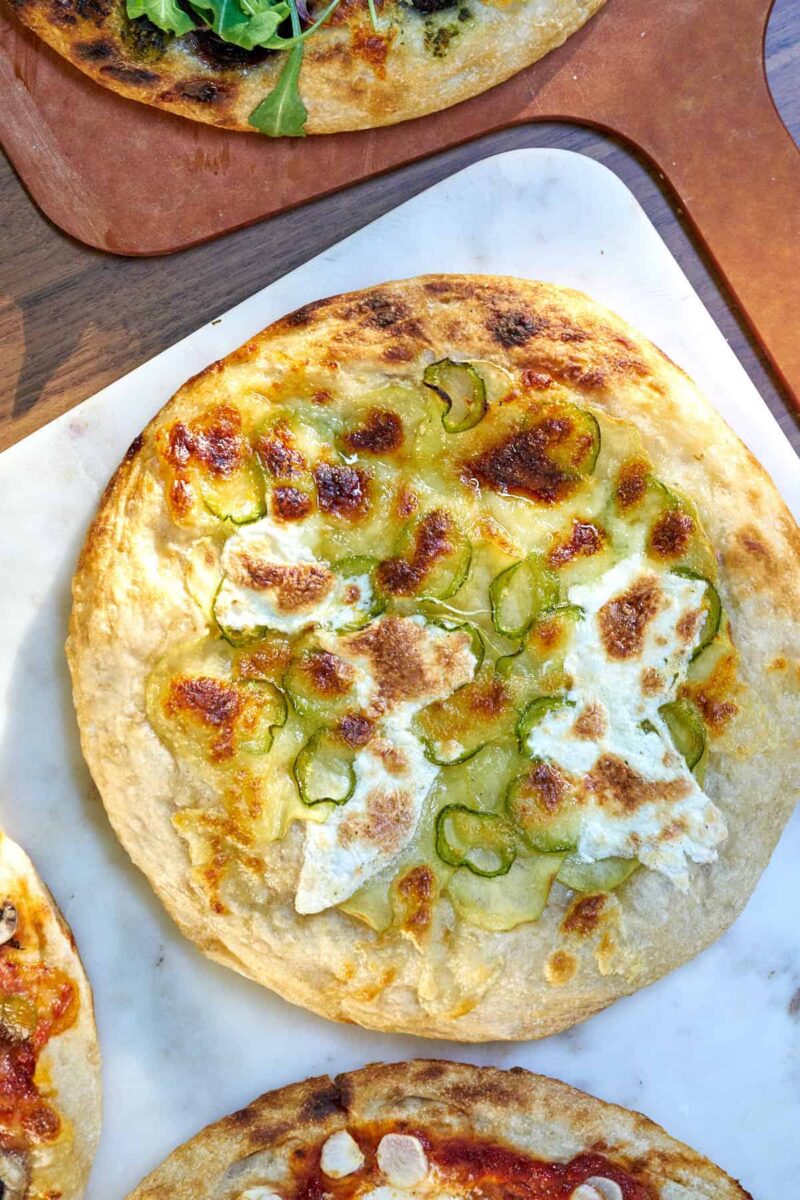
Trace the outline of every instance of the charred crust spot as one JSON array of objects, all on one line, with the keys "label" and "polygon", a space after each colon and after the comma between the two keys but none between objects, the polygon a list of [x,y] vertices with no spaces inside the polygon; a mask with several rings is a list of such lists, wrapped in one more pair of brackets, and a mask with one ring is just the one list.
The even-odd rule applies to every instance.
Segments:
[{"label": "charred crust spot", "polygon": [[318,501],[321,511],[349,519],[354,519],[364,516],[369,508],[369,478],[365,472],[357,468],[320,462],[314,469],[313,474],[317,489]]},{"label": "charred crust spot", "polygon": [[496,310],[488,319],[486,326],[492,337],[502,346],[508,349],[525,345],[533,337],[545,331],[548,325],[546,320],[532,313],[521,310]]},{"label": "charred crust spot", "polygon": [[451,552],[453,545],[451,538],[455,525],[450,514],[443,510],[434,510],[421,519],[415,533],[413,552],[409,557],[394,557],[381,562],[376,573],[376,580],[380,589],[389,596],[413,595],[426,575],[437,561]]},{"label": "charred crust spot", "polygon": [[414,356],[414,351],[409,347],[402,344],[395,344],[385,347],[382,351],[382,356],[385,362],[406,362],[411,361]]},{"label": "charred crust spot", "polygon": [[600,757],[586,778],[587,783],[596,796],[598,803],[613,812],[622,813],[633,813],[646,804],[664,802],[673,803],[684,798],[690,790],[690,784],[681,778],[667,781],[649,781],[622,760],[611,754],[605,754]]},{"label": "charred crust spot", "polygon": [[581,897],[573,901],[569,907],[561,925],[562,932],[584,938],[591,936],[597,929],[605,907],[607,898],[605,894],[596,894]]},{"label": "charred crust spot", "polygon": [[738,539],[741,545],[746,552],[753,557],[763,562],[771,562],[771,555],[769,549],[763,542],[755,530],[749,529],[742,529],[738,535]]},{"label": "charred crust spot", "polygon": [[77,19],[72,10],[71,0],[52,0],[50,11],[50,19],[53,24],[60,27],[67,28],[77,25]]},{"label": "charred crust spot", "polygon": [[[459,0],[411,0],[412,7],[419,12],[427,15],[451,9],[457,6]],[[431,284],[427,284],[426,290],[432,291],[435,286]]]},{"label": "charred crust spot", "polygon": [[557,503],[573,491],[579,481],[574,472],[561,466],[550,457],[548,452],[568,439],[573,429],[573,423],[568,416],[547,416],[535,427],[521,430],[497,445],[486,450],[466,463],[464,468],[465,476],[499,493],[525,496],[543,503]]},{"label": "charred crust spot", "polygon": [[284,322],[288,327],[301,328],[307,326],[311,321],[316,312],[325,307],[328,302],[324,300],[318,300],[303,305],[285,318]]},{"label": "charred crust spot", "polygon": [[646,627],[659,611],[661,600],[660,586],[655,576],[646,576],[636,581],[627,592],[608,601],[600,610],[597,617],[601,636],[606,652],[610,658],[621,661],[631,658],[642,652]]},{"label": "charred crust spot", "polygon": [[139,434],[132,442],[126,451],[125,458],[126,461],[132,461],[141,450],[144,443],[144,438],[143,434]]},{"label": "charred crust spot", "polygon": [[90,62],[103,61],[115,57],[116,51],[114,45],[106,40],[95,40],[97,41],[76,43],[74,47],[74,54],[83,61]]},{"label": "charred crust spot", "polygon": [[124,65],[110,65],[101,68],[101,73],[120,82],[132,85],[144,85],[157,82],[160,78],[158,74],[144,68],[135,67]]},{"label": "charred crust spot", "polygon": [[644,459],[636,458],[623,463],[618,474],[616,488],[616,497],[620,510],[626,511],[641,502],[646,492],[649,473],[649,465]]},{"label": "charred crust spot", "polygon": [[193,490],[186,480],[177,477],[172,483],[170,487],[169,496],[171,507],[178,516],[185,516],[191,509],[194,498]]},{"label": "charred crust spot", "polygon": [[379,77],[383,77],[385,73],[385,66],[390,44],[389,39],[373,32],[360,29],[356,29],[351,38],[351,53],[365,61]]},{"label": "charred crust spot", "polygon": [[378,293],[365,298],[360,306],[362,312],[366,312],[365,324],[374,328],[383,330],[391,327],[406,319],[409,315],[407,307],[400,302],[382,294]]},{"label": "charred crust spot", "polygon": [[267,60],[275,52],[260,48],[247,50],[232,43],[226,42],[209,30],[197,29],[183,36],[182,43],[190,53],[195,55],[208,66],[217,70],[232,69],[257,65]]},{"label": "charred crust spot", "polygon": [[548,558],[550,565],[555,568],[563,566],[577,557],[589,557],[601,551],[605,543],[606,538],[603,530],[591,522],[574,519],[569,541],[556,545],[550,552]]},{"label": "charred crust spot", "polygon": [[305,1100],[301,1112],[301,1120],[316,1122],[321,1121],[332,1115],[343,1111],[341,1087],[334,1080],[327,1080]]},{"label": "charred crust spot", "polygon": [[347,694],[355,678],[355,668],[337,655],[324,650],[317,650],[307,653],[303,663],[303,669],[310,679],[313,687],[320,696],[331,698]]},{"label": "charred crust spot", "polygon": [[674,559],[679,557],[685,552],[695,528],[693,519],[689,514],[678,510],[671,510],[660,516],[653,525],[648,540],[648,548],[650,553],[665,559]]},{"label": "charred crust spot", "polygon": [[400,417],[395,413],[387,410],[373,409],[368,415],[364,424],[347,434],[343,440],[347,449],[353,452],[358,451],[378,455],[388,454],[398,449],[403,443],[403,426]]},{"label": "charred crust spot", "polygon": [[85,20],[90,20],[99,25],[108,17],[112,10],[113,5],[112,0],[73,0],[73,6],[79,17]]},{"label": "charred crust spot", "polygon": [[313,500],[307,493],[290,485],[285,486],[276,486],[272,493],[272,508],[274,515],[285,521],[301,520],[309,514],[313,507]]},{"label": "charred crust spot", "polygon": [[170,91],[162,95],[161,99],[185,99],[204,104],[212,104],[227,98],[231,92],[230,85],[198,77],[184,80],[176,84]]},{"label": "charred crust spot", "polygon": [[363,714],[352,712],[341,717],[336,727],[336,731],[340,738],[349,746],[354,749],[362,747],[370,741],[374,728],[374,723],[370,718]]}]

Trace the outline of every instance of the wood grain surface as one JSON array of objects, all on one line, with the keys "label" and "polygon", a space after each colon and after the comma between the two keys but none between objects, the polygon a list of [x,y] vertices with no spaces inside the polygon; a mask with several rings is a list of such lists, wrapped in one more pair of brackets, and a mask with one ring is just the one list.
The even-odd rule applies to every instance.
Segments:
[{"label": "wood grain surface", "polygon": [[[483,157],[521,146],[556,146],[588,154],[613,169],[634,192],[696,288],[794,444],[800,451],[800,424],[710,268],[694,246],[678,211],[674,211],[659,179],[612,139],[572,125],[550,123],[520,127],[490,136],[183,253],[160,259],[121,259],[88,249],[63,235],[34,208],[7,163],[0,169],[0,229],[4,230],[0,258],[0,345],[0,447],[11,444],[239,301],[430,184]],[[767,33],[768,79],[780,111],[796,142],[800,136],[800,5],[797,0],[777,0]]]}]

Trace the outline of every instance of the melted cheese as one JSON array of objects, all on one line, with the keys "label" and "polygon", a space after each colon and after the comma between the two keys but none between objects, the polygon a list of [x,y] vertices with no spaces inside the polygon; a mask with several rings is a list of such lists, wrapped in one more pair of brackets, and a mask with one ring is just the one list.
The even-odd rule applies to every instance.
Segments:
[{"label": "melted cheese", "polygon": [[[526,745],[531,756],[551,761],[572,777],[584,805],[577,853],[586,862],[613,856],[632,857],[669,877],[682,891],[688,887],[687,859],[700,863],[716,860],[716,848],[728,833],[722,815],[702,790],[673,745],[658,708],[675,697],[699,637],[704,583],[675,575],[657,575],[657,612],[644,624],[639,649],[623,658],[611,656],[604,641],[600,610],[652,574],[637,554],[617,564],[597,581],[571,588],[568,600],[584,609],[564,665],[572,681],[569,697],[575,707],[553,710],[531,729]],[[635,774],[635,786],[624,795],[598,785],[598,763],[611,759]],[[691,635],[679,636],[681,622]],[[641,728],[648,721],[653,729]]]},{"label": "melted cheese", "polygon": [[[370,609],[374,599],[369,576],[343,578],[315,558],[306,543],[307,534],[301,522],[293,523],[277,522],[268,517],[239,529],[225,544],[221,558],[224,577],[216,599],[215,612],[224,626],[233,630],[267,627],[293,634],[313,622],[335,629],[351,625]],[[277,586],[251,586],[247,581],[254,563],[259,568],[284,568],[289,570],[325,572],[329,583],[322,596],[310,598],[308,602],[290,609],[281,604]]]},{"label": "melted cheese", "polygon": [[360,633],[325,638],[325,646],[358,668],[359,703],[378,721],[376,736],[356,755],[353,764],[356,782],[353,794],[345,804],[334,809],[324,823],[307,825],[304,853],[295,899],[296,911],[305,914],[316,913],[342,902],[386,868],[413,841],[427,796],[438,773],[409,727],[414,715],[426,705],[447,695],[472,677],[476,663],[468,635],[427,624],[422,617],[380,619],[371,623],[367,636]]},{"label": "melted cheese", "polygon": [[295,899],[296,910],[303,914],[320,912],[345,900],[392,862],[409,844],[415,834],[425,799],[437,774],[436,768],[426,759],[418,740],[399,723],[391,728],[391,742],[378,736],[356,755],[354,762],[356,785],[352,796],[347,803],[333,810],[324,824],[307,824],[304,854]]}]

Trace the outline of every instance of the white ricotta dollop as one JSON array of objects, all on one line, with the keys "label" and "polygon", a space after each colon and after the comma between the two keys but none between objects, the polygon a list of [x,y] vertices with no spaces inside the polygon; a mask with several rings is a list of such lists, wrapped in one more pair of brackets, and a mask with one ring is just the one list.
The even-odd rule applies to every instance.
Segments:
[{"label": "white ricotta dollop", "polygon": [[400,1188],[409,1188],[422,1182],[428,1175],[428,1160],[423,1146],[419,1139],[413,1135],[397,1134],[387,1134],[380,1141],[377,1151],[377,1159],[379,1167],[391,1185]]},{"label": "white ricotta dollop", "polygon": [[427,760],[417,739],[403,725],[391,726],[387,721],[386,737],[376,737],[356,755],[353,763],[356,781],[353,795],[345,804],[334,809],[323,824],[307,823],[304,853],[295,899],[295,908],[301,915],[320,912],[345,900],[392,862],[411,842],[437,771]]},{"label": "white ricotta dollop", "polygon": [[[579,858],[589,862],[612,856],[633,857],[668,876],[683,891],[689,886],[687,861],[712,862],[727,830],[722,814],[700,788],[681,755],[674,748],[659,708],[676,696],[702,629],[703,581],[671,574],[655,574],[638,554],[621,561],[593,583],[573,586],[568,600],[585,610],[565,659],[565,669],[573,682],[568,697],[575,707],[552,710],[531,729],[526,745],[530,754],[553,763],[578,780],[585,803],[578,845]],[[654,583],[656,612],[643,622],[636,652],[620,656],[608,653],[600,611],[650,578]],[[593,774],[600,761],[618,760],[642,781],[635,803],[600,803],[602,790]]]},{"label": "white ricotta dollop", "polygon": [[358,1144],[348,1131],[340,1130],[329,1137],[322,1147],[320,1165],[324,1174],[335,1179],[343,1178],[361,1169],[365,1161],[364,1156]]},{"label": "white ricotta dollop", "polygon": [[[226,541],[221,557],[221,566],[224,576],[215,603],[216,616],[224,626],[235,631],[264,626],[291,634],[314,622],[336,629],[352,624],[369,609],[374,599],[369,576],[343,577],[315,558],[308,546],[303,522],[280,522],[266,518],[242,527]],[[281,583],[258,583],[271,568],[314,577],[318,587],[309,590],[307,602],[289,606],[281,596]]]},{"label": "white ricotta dollop", "polygon": [[410,728],[415,713],[426,705],[445,696],[472,677],[476,660],[463,635],[424,623],[424,619],[388,617],[373,621],[366,631],[342,636],[325,635],[323,645],[357,668],[357,701],[376,721],[376,736],[354,757],[355,789],[348,802],[332,810],[325,822],[307,824],[304,852],[295,899],[295,909],[302,914],[316,913],[343,902],[392,863],[414,838],[427,796],[438,773]]}]

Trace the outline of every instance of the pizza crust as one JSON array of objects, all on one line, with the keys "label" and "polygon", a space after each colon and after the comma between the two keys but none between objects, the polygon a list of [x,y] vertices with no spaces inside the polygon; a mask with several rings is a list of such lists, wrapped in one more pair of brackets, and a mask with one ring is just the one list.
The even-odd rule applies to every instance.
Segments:
[{"label": "pizza crust", "polygon": [[436,1135],[497,1141],[516,1151],[549,1161],[565,1161],[599,1146],[608,1159],[632,1169],[641,1182],[649,1184],[661,1200],[751,1200],[743,1188],[703,1156],[675,1140],[644,1116],[599,1100],[552,1079],[515,1068],[509,1071],[434,1060],[418,1060],[404,1063],[376,1064],[333,1078],[322,1076],[263,1095],[247,1107],[206,1128],[190,1141],[177,1149],[132,1192],[127,1200],[194,1200],[200,1189],[217,1196],[250,1156],[259,1156],[280,1179],[292,1150],[304,1144],[316,1145],[339,1130],[393,1122]]},{"label": "pizza crust", "polygon": [[[309,114],[307,133],[330,133],[389,125],[448,107],[500,83],[560,45],[600,8],[605,0],[519,0],[496,6],[469,0],[470,21],[459,21],[457,8],[436,15],[432,28],[444,23],[459,28],[444,57],[435,57],[425,46],[426,18],[399,0],[381,9],[381,33],[374,33],[366,9],[343,0],[339,16],[307,41],[299,88]],[[11,0],[18,17],[54,49],[99,84],[125,96],[201,122],[253,133],[247,118],[275,84],[286,56],[274,53],[241,67],[216,65],[186,37],[170,42],[163,54],[137,48],[129,34],[123,0]]]},{"label": "pizza crust", "polygon": [[[725,930],[745,904],[793,807],[799,790],[800,671],[800,533],[770,479],[683,372],[620,319],[579,293],[544,284],[487,276],[428,276],[309,304],[188,382],[133,445],[104,496],[77,569],[68,649],[83,750],[116,832],[181,928],[206,954],[324,1016],[376,1028],[469,1041],[539,1037],[559,1031],[652,982],[698,953]],[[213,914],[192,879],[187,851],[171,820],[179,786],[174,762],[144,717],[144,683],[151,666],[167,647],[203,634],[207,622],[187,583],[185,537],[166,514],[154,446],[157,430],[240,392],[300,372],[310,388],[351,380],[362,388],[412,372],[421,355],[433,358],[498,358],[570,385],[576,400],[634,422],[661,478],[692,496],[720,560],[719,588],[739,648],[749,716],[713,744],[705,788],[726,818],[730,832],[716,863],[692,869],[690,890],[682,895],[662,876],[643,870],[591,912],[556,884],[540,921],[497,935],[442,920],[426,955],[402,937],[385,938],[338,910],[301,918],[291,903],[304,834],[296,825],[266,853],[270,900],[256,909]]]},{"label": "pizza crust", "polygon": [[95,1025],[91,990],[69,929],[54,901],[26,854],[7,836],[0,832],[0,875],[13,901],[14,880],[18,880],[28,902],[41,909],[43,934],[41,957],[44,962],[65,972],[78,990],[79,1006],[76,1021],[67,1029],[49,1040],[39,1056],[36,1074],[47,1081],[46,1089],[62,1121],[62,1133],[54,1143],[42,1145],[31,1153],[31,1178],[26,1196],[58,1195],[63,1200],[80,1200],[86,1188],[99,1137],[101,1120],[100,1056]]}]

